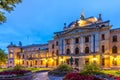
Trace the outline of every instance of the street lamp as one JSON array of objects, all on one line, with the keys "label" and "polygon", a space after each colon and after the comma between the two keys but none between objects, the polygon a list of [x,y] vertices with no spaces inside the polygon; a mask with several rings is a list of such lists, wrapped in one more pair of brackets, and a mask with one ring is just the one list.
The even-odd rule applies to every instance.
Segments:
[{"label": "street lamp", "polygon": [[93,63],[96,63],[97,58],[94,56],[93,59]]}]

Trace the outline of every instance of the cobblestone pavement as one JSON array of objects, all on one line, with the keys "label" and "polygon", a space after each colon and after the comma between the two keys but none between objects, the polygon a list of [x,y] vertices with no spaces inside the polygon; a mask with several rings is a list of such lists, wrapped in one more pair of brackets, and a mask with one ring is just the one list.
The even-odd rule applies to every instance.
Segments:
[{"label": "cobblestone pavement", "polygon": [[35,73],[33,77],[33,80],[62,80],[62,77],[58,77],[50,76],[48,78],[48,72],[42,72],[38,73]]}]

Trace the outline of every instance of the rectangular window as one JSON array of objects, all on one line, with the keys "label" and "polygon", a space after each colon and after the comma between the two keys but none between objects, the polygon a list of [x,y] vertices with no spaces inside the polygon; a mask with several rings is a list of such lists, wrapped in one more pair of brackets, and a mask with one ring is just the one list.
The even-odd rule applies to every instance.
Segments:
[{"label": "rectangular window", "polygon": [[114,35],[113,38],[113,42],[117,42],[117,35]]},{"label": "rectangular window", "polygon": [[85,64],[89,64],[89,58],[85,58]]},{"label": "rectangular window", "polygon": [[10,54],[10,58],[13,58],[13,54],[11,52]]},{"label": "rectangular window", "polygon": [[102,34],[101,37],[102,40],[105,40],[105,34]]},{"label": "rectangular window", "polygon": [[102,53],[106,52],[105,51],[105,48],[103,44],[102,46]]},{"label": "rectangular window", "polygon": [[106,65],[105,64],[105,58],[102,58],[102,66]]},{"label": "rectangular window", "polygon": [[43,61],[41,59],[41,65],[43,65]]},{"label": "rectangular window", "polygon": [[79,59],[77,57],[75,60],[75,65],[78,66],[79,66]]},{"label": "rectangular window", "polygon": [[66,39],[66,44],[69,45],[70,43],[70,39]]},{"label": "rectangular window", "polygon": [[85,39],[85,43],[89,42],[89,36],[86,36]]},{"label": "rectangular window", "polygon": [[69,64],[69,59],[66,60],[67,64]]},{"label": "rectangular window", "polygon": [[113,66],[116,66],[117,65],[117,61],[115,57],[112,62]]},{"label": "rectangular window", "polygon": [[75,38],[75,43],[79,43],[79,38]]},{"label": "rectangular window", "polygon": [[52,49],[54,49],[54,44],[52,44]]},{"label": "rectangular window", "polygon": [[56,41],[56,45],[57,47],[59,43],[57,42],[59,41]]},{"label": "rectangular window", "polygon": [[22,64],[24,64],[24,61],[22,61]]}]

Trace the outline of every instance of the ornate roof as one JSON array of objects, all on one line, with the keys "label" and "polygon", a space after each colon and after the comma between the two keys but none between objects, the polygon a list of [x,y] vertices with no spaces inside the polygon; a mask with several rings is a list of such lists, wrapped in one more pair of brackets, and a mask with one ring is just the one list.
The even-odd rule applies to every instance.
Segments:
[{"label": "ornate roof", "polygon": [[73,21],[67,26],[69,27],[65,27],[65,29],[63,30],[72,29],[76,27],[84,27],[97,23],[102,22],[101,14],[99,14],[98,18],[97,18],[93,16],[86,18],[85,17],[84,13],[82,13],[79,20]]},{"label": "ornate roof", "polygon": [[83,27],[91,24],[97,22],[97,18],[93,17],[90,17],[85,19],[81,19],[77,22],[79,26],[79,27]]}]

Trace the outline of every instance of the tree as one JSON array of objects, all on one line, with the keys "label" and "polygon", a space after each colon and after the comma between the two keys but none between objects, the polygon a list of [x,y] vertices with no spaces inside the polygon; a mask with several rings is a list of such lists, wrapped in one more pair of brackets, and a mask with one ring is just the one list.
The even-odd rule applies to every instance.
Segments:
[{"label": "tree", "polygon": [[16,6],[16,4],[20,3],[22,1],[20,0],[0,0],[0,24],[1,24],[6,21],[5,12],[5,11],[11,13],[9,12],[13,11]]},{"label": "tree", "polygon": [[0,67],[2,64],[6,64],[7,58],[8,60],[7,54],[3,51],[5,50],[0,49]]}]

